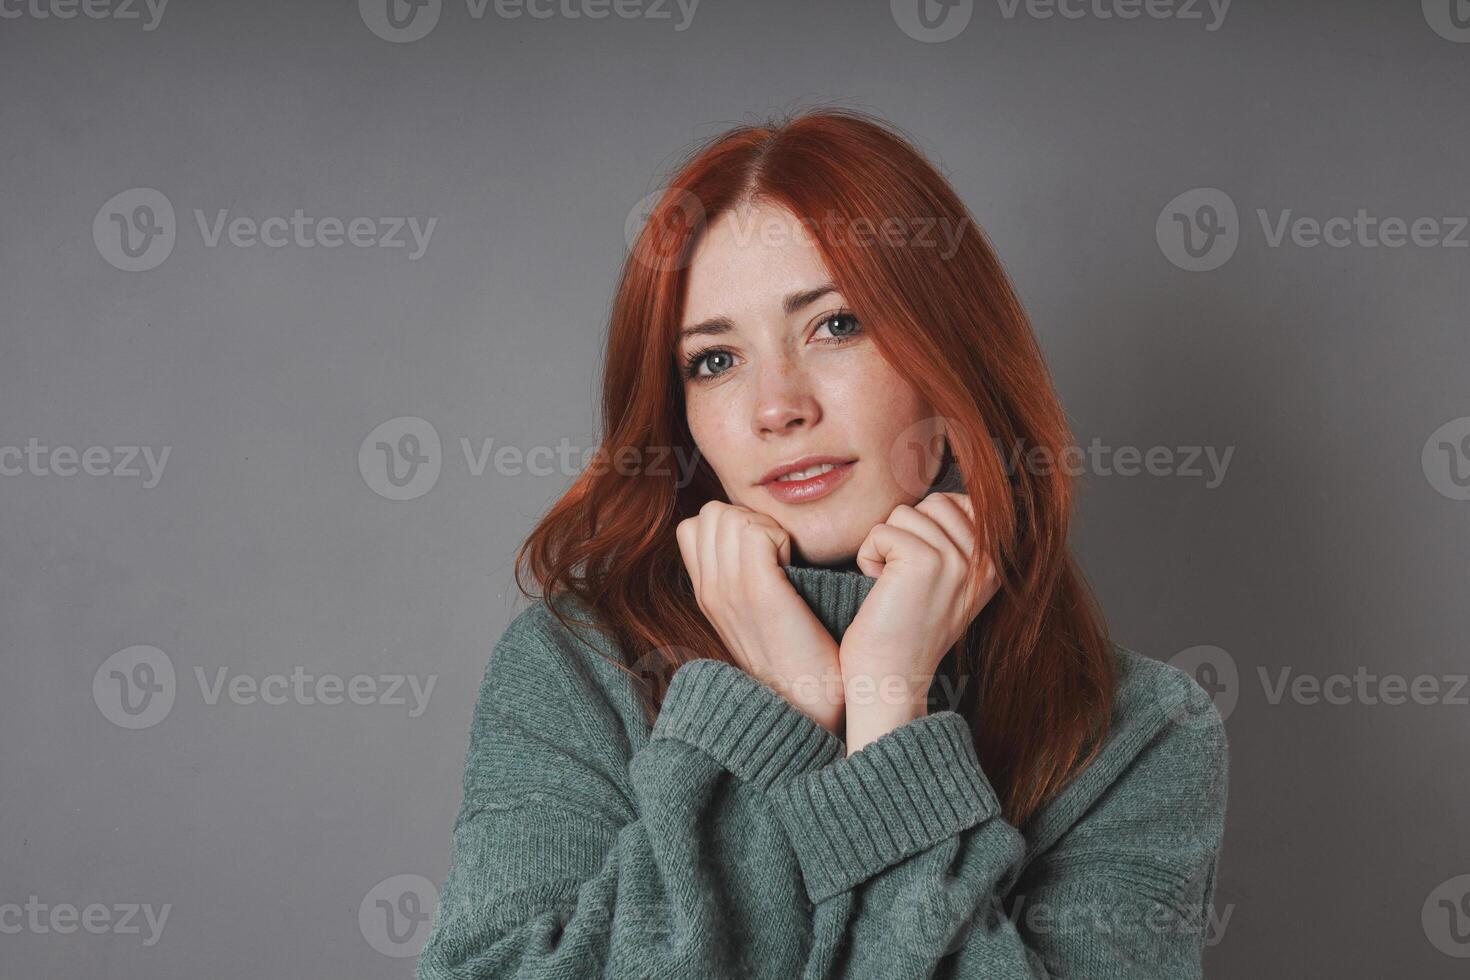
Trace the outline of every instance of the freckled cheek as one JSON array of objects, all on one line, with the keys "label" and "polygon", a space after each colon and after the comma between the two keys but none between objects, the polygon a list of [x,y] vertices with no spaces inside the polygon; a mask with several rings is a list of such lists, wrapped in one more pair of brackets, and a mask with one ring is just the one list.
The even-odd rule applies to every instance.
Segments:
[{"label": "freckled cheek", "polygon": [[900,449],[913,440],[913,427],[931,414],[920,394],[914,391],[900,375],[880,363],[847,373],[828,387],[824,403],[827,417],[839,416],[849,436],[848,447],[871,464],[864,471],[864,477],[875,491],[894,495],[891,500],[885,499],[884,506],[904,501],[901,489],[922,481],[923,464]]},{"label": "freckled cheek", "polygon": [[686,394],[686,422],[702,457],[722,481],[728,483],[741,458],[739,419],[732,407],[720,404],[718,399],[711,399],[703,392]]},{"label": "freckled cheek", "polygon": [[864,441],[881,440],[888,434],[895,435],[918,418],[922,411],[922,402],[908,387],[901,377],[882,367],[865,366],[827,379],[826,392],[823,402],[828,413],[838,413],[853,426],[860,428]]}]

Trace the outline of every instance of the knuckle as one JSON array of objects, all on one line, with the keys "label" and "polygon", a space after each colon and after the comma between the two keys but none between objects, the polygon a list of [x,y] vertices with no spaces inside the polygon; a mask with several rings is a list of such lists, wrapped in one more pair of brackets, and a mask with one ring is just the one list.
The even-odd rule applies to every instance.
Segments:
[{"label": "knuckle", "polygon": [[916,559],[923,562],[932,570],[943,570],[946,564],[946,558],[942,551],[925,540],[916,547]]}]

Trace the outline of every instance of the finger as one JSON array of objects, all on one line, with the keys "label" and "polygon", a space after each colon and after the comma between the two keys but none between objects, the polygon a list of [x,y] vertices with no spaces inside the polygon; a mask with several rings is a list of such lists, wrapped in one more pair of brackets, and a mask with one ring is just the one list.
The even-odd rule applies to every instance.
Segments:
[{"label": "finger", "polygon": [[945,496],[951,499],[965,512],[969,519],[967,527],[972,535],[979,534],[978,542],[974,547],[981,551],[983,558],[980,563],[980,572],[976,586],[987,601],[998,589],[999,576],[995,561],[995,557],[990,548],[990,532],[988,527],[978,525],[973,497],[967,493],[946,493]]},{"label": "finger", "polygon": [[973,518],[969,510],[953,495],[945,493],[932,493],[916,505],[916,509],[932,518],[946,534],[960,554],[968,558],[973,553],[975,538],[973,527]]},{"label": "finger", "polygon": [[947,492],[942,495],[951,499],[959,506],[973,519],[975,511],[973,499],[968,493],[956,492]]},{"label": "finger", "polygon": [[993,558],[988,551],[988,529],[981,528],[980,554],[976,555],[976,533],[973,500],[967,493],[934,493],[920,503],[920,509],[928,510],[931,514],[961,546],[961,553],[966,561],[967,602],[974,604],[982,599],[986,601],[996,592],[995,583],[998,578]]},{"label": "finger", "polygon": [[870,577],[879,577],[885,565],[892,561],[901,561],[906,554],[911,555],[916,547],[921,548],[928,547],[928,543],[910,531],[887,523],[881,523],[872,528],[859,549],[856,561],[861,571]]},{"label": "finger", "polygon": [[898,505],[893,511],[885,523],[889,525],[909,532],[926,544],[943,559],[947,561],[963,557],[955,548],[954,542],[930,515],[910,505]]},{"label": "finger", "polygon": [[742,571],[744,579],[759,594],[770,596],[773,589],[783,593],[794,589],[781,568],[783,561],[783,550],[789,551],[789,536],[783,528],[771,522],[751,520],[741,529]]},{"label": "finger", "polygon": [[[748,510],[748,525],[762,529],[772,544],[771,563],[779,565],[790,564],[791,542],[790,533],[772,516],[761,511]],[[759,553],[764,562],[766,556],[763,551]]]},{"label": "finger", "polygon": [[697,538],[697,518],[688,518],[679,522],[676,528],[676,540],[686,569],[697,595],[700,580],[698,559]]},{"label": "finger", "polygon": [[735,598],[737,590],[745,580],[742,574],[744,528],[748,523],[748,517],[733,507],[720,509],[716,533],[717,562],[721,593]]},{"label": "finger", "polygon": [[712,599],[718,592],[721,586],[718,565],[718,543],[717,539],[719,510],[724,506],[721,502],[709,501],[700,509],[698,528],[699,561],[704,594]]}]

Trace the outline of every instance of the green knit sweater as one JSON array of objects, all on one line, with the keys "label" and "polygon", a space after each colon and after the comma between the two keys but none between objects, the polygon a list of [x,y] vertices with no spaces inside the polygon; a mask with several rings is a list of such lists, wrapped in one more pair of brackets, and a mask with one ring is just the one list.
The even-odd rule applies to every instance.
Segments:
[{"label": "green knit sweater", "polygon": [[[473,718],[449,870],[417,970],[417,978],[858,978],[882,980],[917,977],[1187,980],[1201,975],[1226,803],[1228,742],[1210,696],[1184,671],[1115,646],[1120,678],[1113,724],[1099,758],[1021,828],[1005,821],[961,715],[943,709],[894,729],[847,758],[842,742],[736,666],[705,658],[678,668],[651,731],[629,674],[602,660],[565,631],[541,601],[516,616],[490,655]],[[789,580],[838,640],[876,580],[856,571],[785,566]],[[603,634],[579,630],[618,660]]]}]

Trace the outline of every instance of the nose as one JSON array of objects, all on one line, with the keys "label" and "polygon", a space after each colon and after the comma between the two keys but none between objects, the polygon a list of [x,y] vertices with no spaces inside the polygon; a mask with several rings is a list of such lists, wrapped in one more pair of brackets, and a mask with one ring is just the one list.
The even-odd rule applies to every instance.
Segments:
[{"label": "nose", "polygon": [[782,358],[761,369],[753,415],[753,429],[758,436],[765,437],[782,434],[788,431],[815,425],[821,416],[820,407],[803,371],[789,360]]}]

